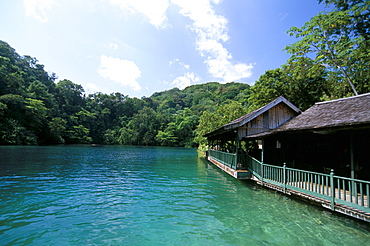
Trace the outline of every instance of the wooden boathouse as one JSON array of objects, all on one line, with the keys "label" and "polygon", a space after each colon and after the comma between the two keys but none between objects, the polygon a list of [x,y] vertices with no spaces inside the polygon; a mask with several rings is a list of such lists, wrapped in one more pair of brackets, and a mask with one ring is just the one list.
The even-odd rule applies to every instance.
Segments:
[{"label": "wooden boathouse", "polygon": [[[207,155],[208,160],[237,179],[253,179],[259,184],[289,194],[299,196],[319,204],[326,208],[366,221],[370,222],[370,97],[370,93],[362,95],[317,103],[303,113],[295,106],[282,96],[278,98],[261,108],[237,119],[205,135],[209,143],[209,149]],[[245,147],[249,144],[257,144],[259,149],[247,152]]]}]

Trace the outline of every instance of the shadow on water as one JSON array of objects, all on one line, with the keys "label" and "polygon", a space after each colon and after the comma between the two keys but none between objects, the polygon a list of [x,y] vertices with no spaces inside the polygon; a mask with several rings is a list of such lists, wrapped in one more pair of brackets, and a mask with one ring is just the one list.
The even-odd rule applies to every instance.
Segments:
[{"label": "shadow on water", "polygon": [[[370,227],[369,223],[334,212],[324,208],[316,204],[296,196],[286,195],[282,193],[259,185],[255,182],[251,180],[236,180],[206,160],[204,157],[200,156],[201,161],[207,166],[212,173],[217,173],[217,175],[222,176],[227,180],[231,179],[235,184],[236,187],[240,186],[245,188],[248,191],[241,191],[245,194],[245,198],[249,196],[258,196],[260,195],[269,197],[268,202],[261,200],[265,207],[267,208],[276,206],[277,208],[272,214],[280,213],[282,207],[293,207],[297,208],[297,216],[301,216],[301,212],[304,211],[309,220],[311,216],[314,221],[314,217],[317,216],[317,224],[332,223],[338,224],[347,227],[357,227],[370,235]],[[251,190],[254,194],[250,194]]]}]

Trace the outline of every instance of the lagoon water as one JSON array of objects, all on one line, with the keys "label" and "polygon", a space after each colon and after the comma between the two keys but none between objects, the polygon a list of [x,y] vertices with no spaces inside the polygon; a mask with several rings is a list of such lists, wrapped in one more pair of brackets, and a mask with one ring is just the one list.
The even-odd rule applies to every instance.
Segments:
[{"label": "lagoon water", "polygon": [[59,147],[0,147],[0,245],[251,245],[370,245],[370,228],[369,224],[338,215],[259,187],[251,182],[243,182],[234,179],[208,163],[193,149],[149,147],[80,147],[63,146]]}]

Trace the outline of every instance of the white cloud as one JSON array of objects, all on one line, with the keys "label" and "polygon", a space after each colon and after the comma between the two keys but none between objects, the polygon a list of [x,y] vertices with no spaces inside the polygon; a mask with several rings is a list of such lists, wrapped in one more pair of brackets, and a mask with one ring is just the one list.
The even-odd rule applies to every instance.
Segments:
[{"label": "white cloud", "polygon": [[223,43],[228,41],[229,37],[227,31],[227,25],[228,21],[225,17],[216,14],[212,6],[212,3],[216,4],[220,3],[220,0],[170,0],[181,8],[180,13],[185,16],[191,19],[193,23],[190,27],[197,35],[196,46],[201,56],[206,57],[205,63],[207,64],[209,73],[214,77],[224,80],[220,82],[227,82],[236,81],[242,78],[246,78],[252,75],[251,71],[253,67],[251,64],[237,63],[233,63],[231,53],[224,47]]},{"label": "white cloud", "polygon": [[109,48],[110,48],[114,50],[117,50],[118,49],[118,45],[114,43],[110,43],[108,44]]},{"label": "white cloud", "polygon": [[188,70],[190,69],[190,65],[186,64],[178,59],[178,58],[171,60],[169,63],[170,66],[177,64],[181,67],[179,68],[186,68],[184,69]]},{"label": "white cloud", "polygon": [[[213,77],[222,80],[219,82],[226,82],[237,81],[243,78],[247,78],[251,76],[252,64],[239,63],[234,61],[231,53],[224,47],[224,43],[230,39],[227,30],[228,20],[223,16],[216,14],[212,4],[219,4],[222,0],[132,0],[109,0],[110,4],[118,6],[123,10],[128,11],[132,14],[140,13],[144,15],[150,23],[158,28],[166,26],[167,20],[166,12],[169,6],[169,1],[180,7],[180,14],[189,18],[193,23],[188,27],[197,34],[196,47],[200,55],[205,58],[205,64],[207,64],[208,71]],[[189,65],[184,64],[175,59],[170,64],[178,63],[187,70],[189,70]]]},{"label": "white cloud", "polygon": [[139,13],[143,14],[148,20],[150,23],[158,28],[166,26],[166,19],[167,21],[166,12],[169,5],[168,0],[109,0],[110,4],[119,6],[123,10],[127,10],[132,14]]},{"label": "white cloud", "polygon": [[180,61],[177,57],[176,59],[171,60],[169,63],[170,66],[174,64],[174,63],[178,63]]},{"label": "white cloud", "polygon": [[187,72],[182,76],[180,76],[175,79],[172,83],[172,85],[174,85],[180,89],[183,89],[191,85],[192,82],[198,82],[200,79],[193,73]]},{"label": "white cloud", "polygon": [[28,16],[30,16],[35,18],[42,22],[47,22],[48,20],[47,13],[46,15],[46,10],[51,8],[56,5],[56,4],[54,0],[24,0],[23,4],[24,4],[25,9],[27,17]]},{"label": "white cloud", "polygon": [[86,87],[86,91],[91,94],[91,93],[100,92],[100,89],[96,84],[92,83],[88,83]]},{"label": "white cloud", "polygon": [[130,87],[135,91],[141,90],[141,86],[136,80],[141,77],[141,72],[138,66],[132,61],[111,57],[102,54],[100,65],[97,71],[102,77],[107,78],[120,84],[124,86]]}]

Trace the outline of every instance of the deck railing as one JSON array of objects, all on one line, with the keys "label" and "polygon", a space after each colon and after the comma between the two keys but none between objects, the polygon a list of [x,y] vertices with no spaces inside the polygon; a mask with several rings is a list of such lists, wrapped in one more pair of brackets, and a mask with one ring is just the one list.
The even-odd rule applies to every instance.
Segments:
[{"label": "deck railing", "polygon": [[354,208],[363,212],[370,213],[370,182],[367,181],[343,177],[334,175],[334,170],[331,170],[331,174],[326,174],[289,168],[284,164],[283,167],[265,164],[247,155],[246,158],[246,162],[251,173],[262,182],[272,184],[280,187],[285,194],[288,189],[307,194],[316,197],[324,199],[330,202],[330,208],[335,211],[335,204],[339,204]]},{"label": "deck railing", "polygon": [[209,150],[209,156],[221,163],[231,168],[236,169],[236,154],[224,152],[222,151],[213,150]]},{"label": "deck railing", "polygon": [[326,200],[330,205],[331,210],[335,210],[335,204],[339,204],[359,210],[370,214],[370,182],[368,181],[336,176],[333,169],[330,174],[326,174],[290,168],[286,167],[286,165],[280,166],[265,164],[248,155],[239,155],[237,160],[236,154],[213,150],[209,150],[209,156],[223,164],[235,169],[238,163],[242,163],[242,166],[246,167],[255,177],[263,183],[272,184],[281,188],[282,192],[286,193],[288,188],[291,191],[295,191]]}]

